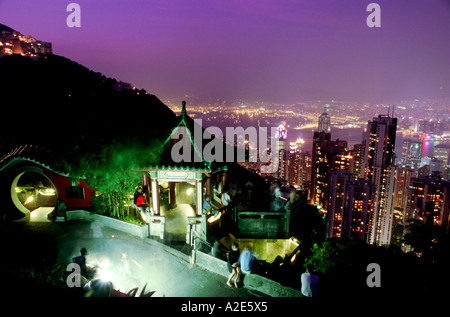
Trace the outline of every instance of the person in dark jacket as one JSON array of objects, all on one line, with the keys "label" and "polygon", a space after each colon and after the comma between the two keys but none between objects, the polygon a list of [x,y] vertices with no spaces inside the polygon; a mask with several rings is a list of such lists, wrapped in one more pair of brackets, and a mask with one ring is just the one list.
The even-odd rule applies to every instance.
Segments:
[{"label": "person in dark jacket", "polygon": [[234,284],[237,289],[237,284],[239,277],[240,272],[240,268],[237,262],[238,262],[240,254],[239,248],[237,243],[233,243],[230,250],[228,252],[227,261],[227,265],[230,272],[230,274],[226,284],[231,287],[232,287],[231,282],[232,278],[236,275],[235,279]]}]

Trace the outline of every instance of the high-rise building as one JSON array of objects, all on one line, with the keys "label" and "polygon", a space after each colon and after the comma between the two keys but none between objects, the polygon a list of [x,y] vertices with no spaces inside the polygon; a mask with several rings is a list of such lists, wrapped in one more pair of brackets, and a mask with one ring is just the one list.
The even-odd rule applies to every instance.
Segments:
[{"label": "high-rise building", "polygon": [[436,158],[433,158],[430,162],[429,164],[430,168],[430,176],[434,173],[438,173],[442,174],[443,166],[443,165],[442,161]]},{"label": "high-rise building", "polygon": [[341,238],[344,230],[345,206],[348,188],[348,183],[353,179],[353,175],[350,171],[346,170],[335,170],[330,172],[330,179],[329,183],[330,191],[327,215],[327,224],[328,238]]},{"label": "high-rise building", "polygon": [[429,167],[431,160],[434,158],[430,156],[426,156],[422,158],[421,157],[420,166],[421,167],[428,165]]},{"label": "high-rise building", "polygon": [[301,159],[302,153],[302,147],[305,141],[301,139],[298,139],[294,142],[290,142],[288,156],[288,168],[287,179],[290,184],[302,187],[302,184],[300,175],[302,167],[301,163],[302,163]]},{"label": "high-rise building", "polygon": [[354,180],[354,176],[351,172],[343,170],[331,171],[330,182],[330,195],[327,216],[327,234],[328,238],[337,238],[342,237],[365,241],[367,237],[367,232],[368,216],[372,206],[372,198],[373,184],[362,178]]},{"label": "high-rise building", "polygon": [[362,178],[358,178],[358,179],[348,183],[347,196],[344,217],[343,236],[353,239],[366,241],[367,236],[367,226],[369,213],[372,207],[372,200],[373,184]]},{"label": "high-rise building", "polygon": [[401,165],[404,166],[408,166],[413,168],[417,176],[417,172],[420,166],[421,168],[421,163],[423,147],[422,141],[418,140],[409,139],[405,139],[402,144]]},{"label": "high-rise building", "polygon": [[325,112],[321,114],[318,121],[318,132],[322,132],[329,133],[331,132],[331,119],[327,112]]},{"label": "high-rise building", "polygon": [[355,144],[353,148],[350,152],[351,157],[350,164],[350,170],[355,176],[357,178],[363,177],[364,173],[363,168],[364,170],[364,160],[365,148],[364,144]]},{"label": "high-rise building", "polygon": [[341,169],[348,170],[350,165],[350,156],[347,150],[347,141],[337,140],[331,142],[331,134],[323,132],[315,132],[313,139],[313,146],[311,166],[311,186],[310,203],[314,205],[321,206],[326,213],[327,205],[328,207],[330,173],[331,171]]},{"label": "high-rise building", "polygon": [[306,188],[310,188],[311,181],[312,167],[312,160],[310,151],[305,153],[300,153],[299,172],[299,184],[300,188],[304,189]]},{"label": "high-rise building", "polygon": [[448,165],[449,164],[450,148],[448,145],[438,145],[434,147],[433,154],[435,158],[441,161],[444,165]]},{"label": "high-rise building", "polygon": [[370,213],[368,228],[367,227],[368,234],[367,241],[372,244],[385,245],[389,245],[392,230],[394,198],[395,190],[395,168],[394,164],[395,154],[395,141],[396,135],[397,119],[384,115],[380,115],[368,123],[365,144],[365,154],[364,171],[365,179],[374,184],[373,197],[373,207]]},{"label": "high-rise building", "polygon": [[450,193],[450,183],[442,179],[439,173],[433,173],[432,175],[421,178],[412,178],[411,181],[410,190],[407,197],[407,204],[405,216],[405,224],[407,224],[409,220],[416,219],[421,219],[423,222],[434,225],[447,227],[448,221],[450,205],[450,197],[448,196]]},{"label": "high-rise building", "polygon": [[320,205],[324,206],[328,199],[328,188],[329,174],[331,167],[330,159],[328,151],[331,141],[331,134],[324,132],[314,132],[311,165],[311,180],[310,203],[314,205]]},{"label": "high-rise building", "polygon": [[286,148],[286,144],[287,132],[286,128],[282,125],[281,124],[278,128],[278,134],[276,142],[276,150],[278,154],[278,169],[275,174],[276,178],[284,180],[288,180],[288,156],[289,152]]},{"label": "high-rise building", "polygon": [[414,171],[412,167],[407,166],[403,167],[397,169],[397,185],[396,189],[395,198],[394,208],[400,209],[403,213],[404,217],[407,209],[407,198],[410,193],[410,184],[411,180],[414,176]]},{"label": "high-rise building", "polygon": [[434,157],[442,162],[441,165],[442,177],[443,175],[444,179],[449,180],[450,178],[450,147],[447,145],[438,145],[434,147]]},{"label": "high-rise building", "polygon": [[447,228],[448,231],[449,229],[450,221],[450,182],[446,181],[445,181],[441,183],[441,190],[442,194],[441,203],[441,209],[439,213],[439,223],[442,227]]},{"label": "high-rise building", "polygon": [[410,183],[407,194],[405,203],[406,205],[403,219],[404,221],[404,225],[406,226],[410,220],[418,219],[421,215],[421,207],[423,203],[425,183],[419,178],[410,178]]}]

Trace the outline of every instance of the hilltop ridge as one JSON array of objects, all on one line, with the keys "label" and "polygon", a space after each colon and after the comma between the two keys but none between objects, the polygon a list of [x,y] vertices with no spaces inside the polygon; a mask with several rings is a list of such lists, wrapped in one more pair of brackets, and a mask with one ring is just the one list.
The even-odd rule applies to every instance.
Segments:
[{"label": "hilltop ridge", "polygon": [[144,89],[113,89],[118,80],[103,75],[66,58],[58,55],[44,55],[35,60],[16,54],[0,58],[0,97],[2,101],[0,120],[0,153],[4,153],[14,147],[23,144],[32,144],[50,149],[59,153],[69,153],[76,146],[82,146],[85,151],[95,151],[103,145],[115,142],[135,142],[145,145],[151,140],[165,136],[174,123],[177,116],[154,95],[148,94]]}]

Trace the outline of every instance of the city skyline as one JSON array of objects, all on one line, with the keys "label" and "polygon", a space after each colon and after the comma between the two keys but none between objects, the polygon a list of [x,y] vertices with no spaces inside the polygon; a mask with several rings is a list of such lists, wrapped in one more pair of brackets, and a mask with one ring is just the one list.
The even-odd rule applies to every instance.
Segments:
[{"label": "city skyline", "polygon": [[246,311],[263,307],[272,311],[303,309],[295,297],[317,297],[327,303],[350,303],[350,309],[360,302],[381,307],[392,299],[405,312],[404,307],[428,306],[410,300],[430,294],[436,300],[436,289],[449,283],[450,247],[450,46],[448,39],[450,0],[307,0],[178,0],[88,1],[24,0],[19,4],[10,0],[0,0],[0,86],[4,96],[13,97],[2,107],[6,115],[0,117],[0,229],[2,248],[11,259],[0,266],[7,277],[8,293],[16,298],[25,288],[33,292],[32,298],[131,297],[186,297],[183,304],[169,305],[171,310],[186,311],[194,297],[246,297],[292,297],[275,308],[271,300],[242,302]]},{"label": "city skyline", "polygon": [[366,23],[368,1],[347,1],[344,7],[340,1],[241,1],[217,2],[197,1],[190,3],[178,1],[144,1],[113,3],[102,1],[77,1],[81,8],[81,28],[69,28],[66,24],[68,3],[49,1],[24,1],[19,4],[13,1],[3,0],[0,4],[0,22],[24,34],[30,34],[44,41],[53,42],[55,54],[65,56],[107,76],[117,78],[165,99],[192,95],[207,99],[247,99],[289,103],[301,100],[329,98],[379,102],[408,99],[448,98],[450,94],[449,64],[450,46],[448,39],[450,4],[446,0],[424,1],[377,1],[381,8],[381,28],[369,28]]}]

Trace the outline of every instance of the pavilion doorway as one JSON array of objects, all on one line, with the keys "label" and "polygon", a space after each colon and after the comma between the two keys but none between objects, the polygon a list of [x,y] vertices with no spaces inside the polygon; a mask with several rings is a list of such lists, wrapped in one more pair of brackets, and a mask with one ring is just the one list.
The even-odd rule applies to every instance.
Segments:
[{"label": "pavilion doorway", "polygon": [[161,200],[161,205],[160,209],[161,215],[165,217],[165,235],[167,241],[174,242],[181,242],[186,243],[186,238],[188,222],[188,218],[196,216],[196,199],[195,182],[169,182],[166,186],[162,186],[160,194]]}]

